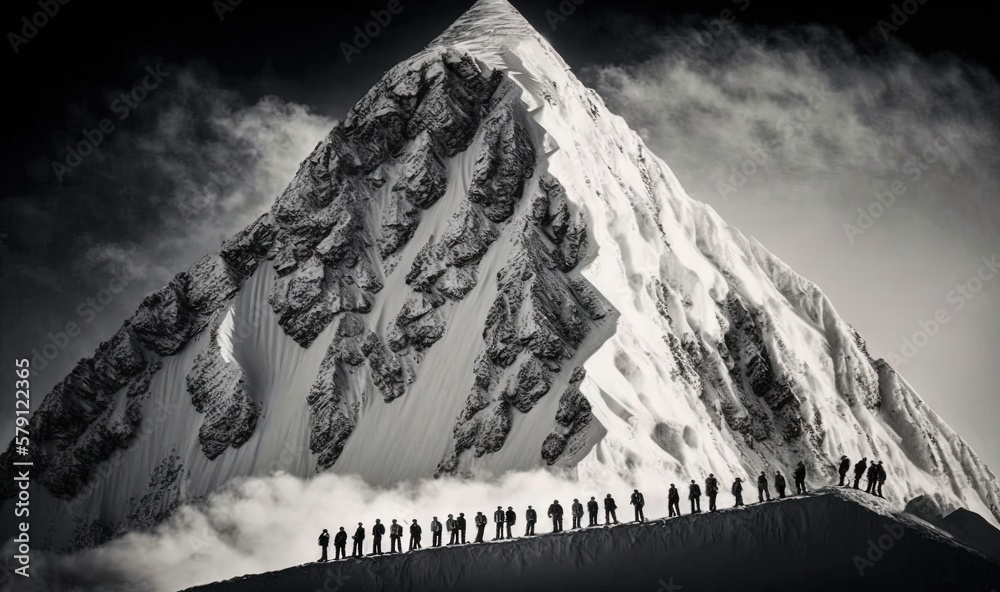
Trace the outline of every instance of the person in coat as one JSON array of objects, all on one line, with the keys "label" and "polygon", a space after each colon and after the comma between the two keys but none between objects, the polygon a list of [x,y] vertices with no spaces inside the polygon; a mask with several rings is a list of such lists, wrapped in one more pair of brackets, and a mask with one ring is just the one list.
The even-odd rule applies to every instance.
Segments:
[{"label": "person in coat", "polygon": [[700,506],[700,500],[702,493],[700,487],[695,480],[692,480],[689,489],[689,499],[691,503],[691,513],[694,514],[701,513]]},{"label": "person in coat", "polygon": [[322,555],[318,562],[324,562],[328,561],[328,548],[330,540],[330,537],[327,529],[323,529],[320,536],[319,535],[318,543],[322,550]]},{"label": "person in coat", "polygon": [[743,492],[742,478],[736,478],[731,489],[732,493],[735,498],[735,507],[744,507]]},{"label": "person in coat", "polygon": [[612,520],[614,524],[618,524],[616,513],[617,505],[609,492],[604,500],[605,518],[605,525],[608,525]]},{"label": "person in coat", "polygon": [[599,505],[597,501],[596,503],[596,498],[592,496],[588,502],[587,506],[589,522],[588,526],[596,526],[598,523],[598,519]]},{"label": "person in coat", "polygon": [[385,533],[385,527],[380,521],[380,519],[376,519],[372,529],[373,539],[372,555],[382,555],[381,543],[382,537]]},{"label": "person in coat", "polygon": [[644,504],[644,496],[635,488],[630,499],[630,504],[634,506],[635,523],[636,522],[640,523],[645,521],[643,510]]},{"label": "person in coat", "polygon": [[353,542],[352,553],[352,557],[363,557],[363,541],[365,537],[365,530],[362,523],[360,521],[355,533],[352,538]]},{"label": "person in coat", "polygon": [[478,511],[474,521],[477,528],[477,534],[475,542],[480,543],[484,542],[483,538],[485,527],[487,523],[487,519],[485,515]]},{"label": "person in coat", "polygon": [[718,481],[714,474],[710,474],[705,483],[705,491],[708,497],[710,512],[717,512],[717,498],[719,491]]},{"label": "person in coat", "polygon": [[410,531],[410,539],[409,550],[412,551],[421,548],[421,539],[422,529],[418,524],[416,519],[413,519],[409,529]]},{"label": "person in coat", "polygon": [[867,458],[863,458],[856,464],[854,468],[855,476],[854,485],[854,489],[860,489],[860,483],[867,470],[868,466]]},{"label": "person in coat", "polygon": [[572,529],[581,528],[581,522],[583,514],[583,506],[578,499],[574,499],[573,503],[571,507],[572,523]]},{"label": "person in coat", "polygon": [[563,517],[563,509],[558,500],[554,500],[548,509],[548,516],[552,519],[553,525],[553,532],[557,533],[562,531]]},{"label": "person in coat", "polygon": [[464,513],[460,513],[458,518],[456,520],[456,526],[458,530],[461,544],[466,544],[467,522]]},{"label": "person in coat", "polygon": [[334,540],[335,554],[335,561],[346,557],[346,550],[347,534],[344,527],[340,527],[338,532],[335,536]]},{"label": "person in coat", "polygon": [[784,499],[786,496],[786,481],[780,471],[775,473],[774,481],[775,485],[779,498]]},{"label": "person in coat", "polygon": [[799,462],[794,473],[795,482],[797,495],[803,495],[807,493],[806,482],[805,484],[807,471],[804,462]]},{"label": "person in coat", "polygon": [[432,547],[440,547],[442,542],[442,524],[438,520],[436,516],[434,516],[430,526],[432,534]]},{"label": "person in coat", "polygon": [[505,519],[505,513],[501,506],[497,506],[497,509],[494,514],[494,521],[496,525],[496,530],[495,537],[491,540],[500,540],[504,538],[504,532],[503,527]]},{"label": "person in coat", "polygon": [[887,474],[883,466],[883,464],[881,461],[877,463],[878,471],[876,489],[876,494],[880,497],[884,497],[882,492],[882,488],[887,478]]},{"label": "person in coat", "polygon": [[448,545],[452,545],[457,544],[459,540],[458,535],[459,533],[456,521],[451,513],[449,514],[445,524],[446,528],[449,533],[449,541]]},{"label": "person in coat", "polygon": [[765,472],[762,471],[758,479],[759,504],[766,501],[770,501],[770,497],[768,480]]},{"label": "person in coat", "polygon": [[845,480],[849,471],[851,467],[851,461],[846,455],[842,455],[839,467],[839,471],[840,479],[839,486],[845,486]]},{"label": "person in coat", "polygon": [[511,506],[509,505],[505,516],[506,536],[509,539],[513,538],[512,531],[512,527],[516,521],[516,514]]},{"label": "person in coat", "polygon": [[390,528],[390,544],[391,546],[390,553],[397,553],[401,552],[401,540],[403,533],[402,526],[398,524],[396,519],[393,519]]},{"label": "person in coat", "polygon": [[535,525],[537,521],[537,512],[529,505],[527,509],[525,514],[526,522],[526,529],[525,536],[531,536],[535,534]]},{"label": "person in coat", "polygon": [[877,462],[873,462],[869,467],[867,474],[867,478],[868,482],[866,492],[874,495],[876,492],[876,487],[878,479],[878,468],[879,466]]},{"label": "person in coat", "polygon": [[675,484],[672,483],[668,491],[668,499],[669,517],[681,516],[681,512],[679,506],[679,492],[676,488]]}]

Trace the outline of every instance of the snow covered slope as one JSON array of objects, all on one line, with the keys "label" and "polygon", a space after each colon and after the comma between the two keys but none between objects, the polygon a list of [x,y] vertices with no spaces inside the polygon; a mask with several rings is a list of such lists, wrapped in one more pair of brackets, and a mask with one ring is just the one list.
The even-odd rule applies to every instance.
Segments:
[{"label": "snow covered slope", "polygon": [[651,522],[542,535],[537,537],[438,549],[426,549],[401,555],[311,564],[189,589],[193,592],[250,592],[278,590],[294,592],[334,589],[344,592],[378,589],[417,592],[425,590],[484,591],[618,590],[646,592],[654,590],[740,590],[746,592],[783,589],[820,591],[947,590],[989,591],[1000,584],[1000,566],[905,514],[893,515],[877,502],[867,507],[857,494],[829,493],[734,510]]},{"label": "snow covered slope", "polygon": [[[546,465],[571,477],[650,483],[718,475],[722,481],[807,463],[811,483],[828,483],[841,454],[885,461],[894,503],[929,494],[942,506],[965,506],[995,522],[1000,516],[997,479],[968,447],[884,361],[871,359],[860,336],[840,318],[820,290],[685,193],[667,166],[577,78],[549,44],[504,0],[482,0],[422,52],[389,71],[315,149],[268,213],[147,299],[125,325],[53,390],[32,417],[37,482],[32,509],[49,520],[42,531],[47,546],[90,545],[126,530],[155,524],[184,501],[196,500],[235,478],[281,470],[304,477],[323,471],[359,474],[375,485],[452,473],[476,478]],[[0,492],[10,505],[13,481],[4,478]]]}]

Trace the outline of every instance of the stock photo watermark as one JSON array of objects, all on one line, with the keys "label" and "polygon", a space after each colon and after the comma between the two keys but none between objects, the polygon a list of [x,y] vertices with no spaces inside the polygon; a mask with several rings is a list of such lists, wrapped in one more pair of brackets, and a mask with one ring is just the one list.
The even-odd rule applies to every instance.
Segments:
[{"label": "stock photo watermark", "polygon": [[881,36],[884,41],[888,41],[891,33],[898,31],[928,0],[905,0],[898,4],[895,3],[891,5],[891,11],[887,18],[878,20],[875,27],[875,33]]},{"label": "stock photo watermark", "polygon": [[862,555],[855,555],[852,560],[858,572],[859,576],[864,577],[867,570],[873,567],[886,556],[886,554],[894,548],[898,541],[902,539],[906,531],[902,525],[898,524],[888,524],[883,526],[886,533],[879,536],[875,539],[869,539],[865,553]]},{"label": "stock photo watermark", "polygon": [[[855,223],[844,223],[843,230],[850,243],[854,244],[857,238],[864,235],[896,202],[898,197],[906,193],[908,186],[903,177],[892,181],[887,189],[875,190],[875,199],[867,207],[858,207]],[[954,129],[949,129],[939,135],[918,155],[911,155],[902,165],[902,174],[913,183],[919,182],[925,174],[962,136]]]},{"label": "stock photo watermark", "polygon": [[721,168],[723,172],[717,176],[716,188],[724,201],[728,201],[730,195],[745,184],[774,158],[774,153],[781,145],[782,141],[790,139],[798,133],[803,133],[806,129],[805,125],[828,100],[830,93],[824,84],[814,86],[806,99],[807,104],[787,114],[778,121],[776,125],[778,136],[762,143],[751,143],[746,152],[746,156],[740,163]]},{"label": "stock photo watermark", "polygon": [[[941,307],[930,318],[921,320],[917,323],[918,329],[911,335],[902,339],[900,350],[889,354],[886,361],[891,365],[905,365],[917,355],[921,349],[931,341],[952,318],[948,308]],[[996,253],[989,257],[983,256],[980,260],[981,264],[978,270],[965,281],[955,286],[945,297],[946,302],[951,305],[951,312],[958,312],[962,310],[985,288],[986,284],[995,278],[1000,272],[1000,259]]]},{"label": "stock photo watermark", "polygon": [[[360,54],[362,50],[369,46],[374,38],[378,37],[391,23],[394,16],[399,15],[405,7],[401,0],[389,0],[384,9],[370,11],[372,18],[363,25],[354,27],[355,34],[351,43],[341,42],[339,46],[347,63],[351,63],[353,57]],[[413,0],[405,0],[409,3]]]},{"label": "stock photo watermark", "polygon": [[34,39],[39,33],[53,18],[59,14],[61,7],[67,5],[71,0],[40,0],[36,3],[40,10],[21,18],[20,27],[17,31],[9,31],[7,37],[14,53],[18,55],[21,46],[28,44],[30,40]]},{"label": "stock photo watermark", "polygon": [[[85,158],[94,153],[99,146],[117,129],[114,121],[109,117],[104,117],[95,128],[84,128],[81,132],[83,139],[73,145],[65,145],[65,157],[60,161],[52,161],[51,167],[58,181],[62,182],[63,178],[79,166]],[[148,73],[134,86],[128,92],[123,93],[110,104],[110,109],[117,117],[120,122],[128,118],[134,109],[149,96],[152,91],[158,88],[169,73],[162,71],[160,64],[153,67],[148,65],[144,71]]]}]

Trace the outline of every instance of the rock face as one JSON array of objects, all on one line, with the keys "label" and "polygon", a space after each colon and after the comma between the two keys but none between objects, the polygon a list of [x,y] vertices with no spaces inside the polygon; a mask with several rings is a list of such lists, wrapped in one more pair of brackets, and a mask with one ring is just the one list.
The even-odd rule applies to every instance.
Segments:
[{"label": "rock face", "polygon": [[[923,494],[1000,519],[1000,496],[995,476],[885,361],[872,359],[859,333],[842,321],[821,291],[685,193],[666,165],[578,79],[549,45],[504,0],[483,0],[419,54],[391,69],[313,150],[268,213],[144,300],[132,317],[46,396],[30,419],[35,468],[32,517],[46,523],[50,545],[93,544],[131,528],[147,528],[182,502],[209,494],[234,478],[284,471],[304,478],[323,470],[357,474],[379,486],[438,475],[485,475],[550,466],[562,473],[663,481],[715,474],[722,480],[806,464],[812,481],[831,479],[840,455],[884,459],[892,474],[894,504]],[[12,504],[14,442],[0,457],[0,495]],[[80,518],[75,524],[58,518],[63,503],[72,503]]]}]

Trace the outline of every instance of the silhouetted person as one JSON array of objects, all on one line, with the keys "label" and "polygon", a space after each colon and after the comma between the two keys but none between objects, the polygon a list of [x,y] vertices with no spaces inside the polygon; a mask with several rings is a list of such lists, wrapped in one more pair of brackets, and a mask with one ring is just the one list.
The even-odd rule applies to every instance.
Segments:
[{"label": "silhouetted person", "polygon": [[878,469],[876,490],[879,497],[884,497],[883,495],[882,488],[887,478],[887,474],[883,466],[883,464],[880,460],[877,465]]},{"label": "silhouetted person", "polygon": [[613,520],[613,524],[618,524],[616,513],[617,505],[609,492],[604,500],[605,518],[605,524],[608,525]]},{"label": "silhouetted person", "polygon": [[806,483],[805,485],[806,477],[806,467],[804,462],[799,462],[794,474],[797,495],[802,495],[807,493]]},{"label": "silhouetted person", "polygon": [[457,523],[452,514],[449,514],[445,524],[450,536],[448,545],[453,545],[459,543],[459,533]]},{"label": "silhouetted person", "polygon": [[758,478],[758,482],[759,502],[762,503],[765,501],[770,501],[770,496],[768,480],[765,472],[762,472]]},{"label": "silhouetted person", "polygon": [[526,536],[535,534],[535,525],[537,521],[537,512],[529,505],[526,511],[525,517],[526,519]]},{"label": "silhouetted person", "polygon": [[480,543],[484,542],[483,538],[485,527],[487,523],[487,519],[485,515],[481,514],[483,513],[478,511],[474,521],[477,528],[477,534],[475,542]]},{"label": "silhouetted person", "polygon": [[548,509],[548,516],[552,519],[553,525],[553,532],[561,532],[563,523],[563,509],[558,500],[554,500],[553,504],[550,505]]},{"label": "silhouetted person", "polygon": [[328,561],[328,548],[330,540],[330,537],[327,529],[323,529],[321,535],[319,536],[318,543],[322,550],[322,554],[319,560],[320,562],[324,562]]},{"label": "silhouetted person", "polygon": [[860,488],[859,486],[862,479],[868,467],[867,458],[864,458],[855,465],[854,469],[855,475],[854,486],[853,486],[856,490]]},{"label": "silhouetted person", "polygon": [[398,524],[396,519],[393,519],[390,528],[390,544],[391,546],[390,553],[397,553],[401,552],[401,540],[403,533],[402,526]]},{"label": "silhouetted person", "polygon": [[630,504],[634,506],[635,521],[640,523],[645,521],[643,510],[644,504],[644,496],[635,488],[630,499]]},{"label": "silhouetted person", "polygon": [[509,505],[505,516],[506,536],[509,539],[513,538],[512,531],[512,527],[516,521],[516,514],[511,506]]},{"label": "silhouetted person", "polygon": [[363,557],[363,541],[365,537],[365,530],[363,527],[362,523],[359,522],[355,533],[352,538],[353,540],[352,557]]},{"label": "silhouetted person", "polygon": [[779,498],[784,499],[786,496],[785,489],[786,491],[786,481],[781,472],[776,472],[775,475],[774,480],[776,491],[778,494]]},{"label": "silhouetted person", "polygon": [[702,493],[700,487],[695,480],[692,480],[689,489],[689,499],[691,503],[691,513],[694,514],[701,513],[700,506],[700,500]]},{"label": "silhouetted person", "polygon": [[381,543],[382,537],[385,533],[385,527],[378,518],[376,520],[372,530],[373,538],[373,547],[372,555],[382,555]]},{"label": "silhouetted person", "polygon": [[876,487],[878,479],[878,464],[874,461],[869,467],[867,474],[867,485],[866,492],[870,494],[876,494]]},{"label": "silhouetted person", "polygon": [[681,512],[679,506],[679,499],[680,501],[679,492],[672,483],[668,491],[668,499],[669,517],[680,516]]},{"label": "silhouetted person", "polygon": [[732,487],[731,490],[735,498],[735,507],[744,507],[743,492],[742,478],[736,478]]},{"label": "silhouetted person", "polygon": [[466,544],[467,522],[463,512],[459,516],[456,520],[456,525],[458,529],[459,533],[460,539],[461,544]]},{"label": "silhouetted person", "polygon": [[598,519],[599,505],[596,501],[595,497],[592,496],[587,504],[589,522],[589,526],[596,526],[598,523]]},{"label": "silhouetted person", "polygon": [[709,499],[709,504],[710,512],[717,512],[717,498],[719,491],[718,481],[714,474],[710,474],[705,483],[705,491]]},{"label": "silhouetted person", "polygon": [[340,528],[334,539],[335,555],[335,560],[339,559],[346,558],[346,550],[347,534],[343,526]]},{"label": "silhouetted person", "polygon": [[421,548],[421,538],[422,530],[415,519],[414,518],[410,526],[410,541],[409,550],[411,551]]},{"label": "silhouetted person", "polygon": [[437,547],[441,546],[442,540],[442,525],[435,516],[433,518],[430,526],[432,535],[432,546]]},{"label": "silhouetted person", "polygon": [[504,539],[504,534],[503,527],[505,519],[505,513],[500,505],[494,513],[494,519],[496,526],[496,531],[495,536],[493,540]]},{"label": "silhouetted person", "polygon": [[573,503],[571,507],[572,523],[572,528],[576,529],[581,527],[581,521],[583,514],[583,506],[578,499],[574,499]]},{"label": "silhouetted person", "polygon": [[839,471],[840,479],[839,486],[845,486],[845,480],[849,471],[851,467],[851,462],[849,458],[844,454],[841,459],[839,467]]}]

